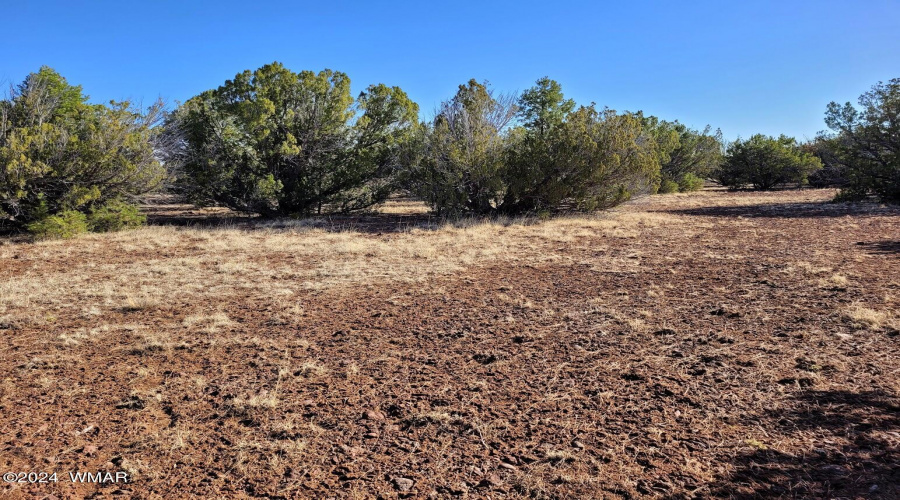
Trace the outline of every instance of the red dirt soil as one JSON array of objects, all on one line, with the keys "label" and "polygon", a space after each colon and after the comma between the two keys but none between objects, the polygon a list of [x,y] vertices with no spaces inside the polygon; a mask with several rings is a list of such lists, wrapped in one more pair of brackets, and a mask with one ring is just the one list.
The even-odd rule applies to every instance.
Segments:
[{"label": "red dirt soil", "polygon": [[[640,199],[602,217],[632,216],[633,231],[580,237],[576,244],[557,243],[551,250],[566,259],[483,262],[451,275],[432,276],[419,282],[362,283],[307,290],[294,297],[303,310],[292,316],[276,315],[275,298],[255,292],[214,301],[186,294],[151,306],[107,309],[92,317],[55,311],[53,321],[0,320],[5,345],[0,346],[0,472],[60,472],[57,484],[1,484],[0,494],[10,498],[308,498],[900,498],[900,340],[896,321],[900,296],[900,208],[826,203],[832,192],[804,191],[767,194],[711,192]],[[0,279],[67,273],[78,238],[37,259],[33,244],[7,241]],[[165,331],[167,348],[145,343],[125,328],[101,341],[59,342],[60,335],[103,325],[140,324]],[[110,247],[92,253],[87,260],[127,268],[154,256]],[[127,484],[72,484],[67,471],[129,471]],[[223,311],[229,320],[216,332],[186,326],[186,315],[198,308]],[[359,237],[392,241],[380,228]],[[189,244],[172,255],[190,254]]]}]

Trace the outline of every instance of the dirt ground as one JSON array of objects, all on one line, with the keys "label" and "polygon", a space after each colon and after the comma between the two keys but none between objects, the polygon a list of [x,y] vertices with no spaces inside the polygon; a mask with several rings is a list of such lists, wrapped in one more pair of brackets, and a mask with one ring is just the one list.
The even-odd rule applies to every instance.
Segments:
[{"label": "dirt ground", "polygon": [[[59,483],[2,483],[0,495],[10,498],[546,498],[900,498],[900,208],[826,203],[835,193],[822,189],[761,194],[712,191],[643,198],[596,216],[439,223],[407,203],[367,217],[265,222],[168,207],[157,208],[147,229],[34,244],[6,238],[0,251],[0,472],[58,472]],[[128,473],[129,483],[72,483],[69,471]]]}]

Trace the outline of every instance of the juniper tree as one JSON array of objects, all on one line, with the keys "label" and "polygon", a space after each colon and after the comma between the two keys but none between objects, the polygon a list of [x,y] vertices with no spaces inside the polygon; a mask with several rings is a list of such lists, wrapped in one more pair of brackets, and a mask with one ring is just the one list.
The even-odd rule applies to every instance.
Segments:
[{"label": "juniper tree", "polygon": [[827,146],[825,154],[832,169],[841,171],[844,182],[842,197],[849,199],[858,199],[873,193],[885,201],[900,202],[900,78],[884,83],[880,82],[858,98],[859,109],[848,102],[842,105],[833,102],[828,105],[825,121],[834,134],[821,137]]},{"label": "juniper tree", "polygon": [[802,185],[807,183],[809,175],[822,167],[821,160],[802,149],[795,139],[783,135],[777,138],[757,134],[744,141],[739,139],[728,146],[723,165],[717,174],[719,181],[728,188],[737,189],[749,184],[760,190],[768,190],[780,185],[792,184]]},{"label": "juniper tree", "polygon": [[112,102],[108,105],[90,104],[81,87],[69,84],[60,74],[48,67],[42,67],[38,72],[28,75],[22,83],[12,89],[8,97],[0,102],[0,221],[22,227],[66,211],[89,213],[109,204],[103,211],[109,219],[112,209],[131,211],[123,202],[154,189],[162,182],[165,173],[154,152],[154,143],[159,130],[155,126],[163,115],[163,105],[159,101],[143,112],[128,102]]},{"label": "juniper tree", "polygon": [[655,142],[660,169],[660,186],[668,185],[682,191],[702,187],[702,180],[710,177],[721,165],[723,154],[723,138],[720,130],[713,131],[709,125],[702,130],[695,130],[677,121],[671,122],[660,120],[654,116],[642,117],[645,129]]},{"label": "juniper tree", "polygon": [[326,211],[344,212],[364,208],[384,199],[393,187],[392,180],[401,147],[417,121],[418,108],[399,87],[372,85],[352,99],[348,75],[332,70],[292,72],[279,63],[272,63],[253,71],[244,71],[217,89],[207,91],[187,101],[173,115],[166,127],[183,138],[176,171],[178,188],[199,204],[218,203],[238,210],[267,214],[305,214]]},{"label": "juniper tree", "polygon": [[431,125],[422,131],[421,151],[408,166],[410,188],[427,202],[439,213],[471,212],[485,214],[494,211],[505,193],[504,174],[507,139],[505,133],[516,112],[515,99],[511,96],[495,93],[485,84],[472,79],[466,85],[460,85],[454,98],[442,103]]}]

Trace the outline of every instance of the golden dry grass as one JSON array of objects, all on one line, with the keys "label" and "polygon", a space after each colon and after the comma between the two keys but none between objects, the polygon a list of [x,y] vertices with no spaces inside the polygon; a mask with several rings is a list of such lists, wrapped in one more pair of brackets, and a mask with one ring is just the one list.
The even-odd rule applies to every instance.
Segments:
[{"label": "golden dry grass", "polygon": [[[29,271],[0,280],[0,316],[36,315],[31,321],[52,320],[53,310],[76,309],[87,315],[115,309],[140,310],[163,305],[180,296],[200,297],[259,296],[282,298],[286,305],[299,290],[325,290],[338,286],[375,285],[388,282],[417,282],[437,276],[459,273],[472,266],[502,264],[530,265],[571,260],[557,249],[559,245],[574,246],[608,238],[637,238],[642,228],[663,224],[673,218],[658,214],[621,214],[618,218],[572,217],[543,222],[528,220],[473,220],[444,225],[436,229],[416,229],[383,237],[357,232],[331,232],[298,224],[283,223],[280,229],[270,227],[254,230],[232,228],[200,229],[154,226],[119,233],[87,235],[71,240],[0,247],[0,260],[17,256],[20,263],[33,264]],[[185,320],[185,327],[204,322],[208,331],[217,330],[228,324],[227,318],[210,311],[200,311]],[[631,258],[607,264],[604,268],[632,266]],[[113,256],[108,260],[91,258],[99,253]],[[126,259],[133,255],[145,256],[137,263]]]},{"label": "golden dry grass", "polygon": [[844,310],[844,317],[850,320],[859,328],[873,328],[877,329],[885,327],[890,327],[896,329],[900,329],[900,323],[898,319],[896,310],[878,310],[867,307],[861,304],[855,304]]}]

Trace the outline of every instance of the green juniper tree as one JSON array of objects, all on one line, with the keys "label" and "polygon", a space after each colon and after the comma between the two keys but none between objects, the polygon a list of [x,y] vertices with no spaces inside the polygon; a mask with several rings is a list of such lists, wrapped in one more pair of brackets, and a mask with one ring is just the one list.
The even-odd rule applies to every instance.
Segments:
[{"label": "green juniper tree", "polygon": [[781,185],[803,185],[807,183],[809,175],[822,167],[821,161],[811,154],[803,150],[794,138],[782,135],[778,138],[757,134],[745,141],[737,140],[729,145],[722,166],[716,174],[720,183],[732,189],[739,189],[749,184],[759,190],[769,190]]},{"label": "green juniper tree", "polygon": [[664,121],[652,116],[642,117],[645,129],[656,144],[658,159],[660,166],[660,177],[659,192],[690,191],[701,188],[705,179],[710,177],[718,168],[722,161],[723,153],[723,138],[720,130],[712,131],[708,125],[701,131],[692,129],[681,123]]},{"label": "green juniper tree", "polygon": [[893,79],[886,83],[879,82],[859,98],[859,109],[848,102],[842,105],[833,102],[828,105],[825,121],[834,134],[823,134],[820,138],[829,170],[839,172],[843,186],[840,198],[845,199],[861,199],[872,193],[884,201],[900,202],[900,79]]},{"label": "green juniper tree", "polygon": [[504,175],[507,141],[507,127],[515,116],[516,109],[513,96],[495,94],[485,83],[479,83],[473,79],[464,85],[460,85],[454,98],[442,103],[431,125],[421,129],[420,153],[410,158],[407,177],[410,189],[428,203],[440,214],[468,212],[486,214],[495,211],[505,192]]},{"label": "green juniper tree", "polygon": [[[112,102],[108,105],[89,104],[80,86],[71,85],[60,75],[49,67],[44,67],[31,74],[0,103],[0,223],[37,230],[65,225],[67,221],[79,221],[96,213],[104,213],[104,224],[78,223],[73,225],[98,230],[113,229],[142,223],[142,217],[126,202],[136,196],[153,190],[164,180],[165,172],[157,159],[154,149],[159,130],[155,125],[163,116],[163,106],[158,101],[146,111],[140,111],[127,102]],[[79,231],[64,230],[58,233],[68,236]],[[45,224],[40,222],[56,217]],[[111,220],[120,216],[118,223]]]},{"label": "green juniper tree", "polygon": [[[658,173],[651,143],[646,140],[639,116],[627,113],[621,115],[610,109],[597,110],[592,106],[575,109],[572,101],[565,98],[558,83],[544,77],[517,100],[511,96],[496,96],[484,85],[473,81],[461,86],[453,99],[443,103],[432,125],[421,131],[421,154],[409,164],[411,187],[440,213],[513,214],[536,211],[557,210],[568,207],[589,210],[611,206],[628,199],[632,194],[645,190]],[[523,125],[507,128],[517,113]]]},{"label": "green juniper tree", "polygon": [[565,206],[584,209],[595,209],[614,205],[647,188],[658,167],[654,164],[652,144],[645,140],[639,115],[627,113],[621,115],[610,109],[596,110],[593,105],[576,109],[574,101],[566,99],[558,83],[545,77],[537,81],[535,86],[525,91],[519,99],[520,115],[523,125],[511,136],[506,179],[508,187],[501,209],[509,213],[539,210],[556,210]]},{"label": "green juniper tree", "polygon": [[391,191],[399,153],[417,121],[418,108],[400,88],[374,84],[352,99],[348,75],[330,70],[294,73],[277,62],[252,71],[244,71],[217,89],[205,92],[189,100],[174,113],[167,125],[170,132],[183,138],[178,160],[174,164],[177,187],[197,203],[219,203],[235,209],[268,215],[320,213],[324,211],[346,212],[365,208],[386,198]]}]

